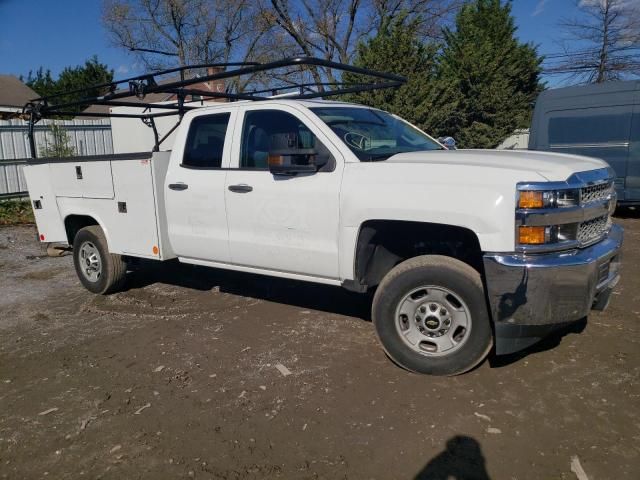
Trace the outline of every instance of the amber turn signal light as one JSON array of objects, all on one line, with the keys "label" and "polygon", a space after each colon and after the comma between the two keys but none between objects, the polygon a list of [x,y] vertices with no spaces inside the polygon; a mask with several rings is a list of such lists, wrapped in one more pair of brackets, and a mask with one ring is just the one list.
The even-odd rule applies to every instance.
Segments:
[{"label": "amber turn signal light", "polygon": [[281,166],[284,165],[284,159],[282,155],[269,155],[268,158],[268,163],[271,167],[273,165],[277,166]]},{"label": "amber turn signal light", "polygon": [[546,227],[542,226],[519,226],[519,243],[522,245],[539,245],[545,243],[546,235]]},{"label": "amber turn signal light", "polygon": [[539,191],[521,191],[519,197],[519,208],[524,209],[544,208],[544,197],[543,192]]}]

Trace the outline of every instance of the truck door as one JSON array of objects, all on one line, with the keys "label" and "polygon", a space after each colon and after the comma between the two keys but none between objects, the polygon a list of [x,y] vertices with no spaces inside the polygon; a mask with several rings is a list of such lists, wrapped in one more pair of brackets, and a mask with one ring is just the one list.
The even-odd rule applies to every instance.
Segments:
[{"label": "truck door", "polygon": [[[234,264],[333,279],[339,276],[338,261],[339,194],[344,162],[339,150],[328,139],[304,114],[291,107],[270,105],[269,109],[249,105],[243,111],[242,128],[238,128],[233,144],[232,165],[227,175],[225,188],[231,260]],[[323,165],[318,172],[285,176],[272,174],[268,168],[268,162],[279,161]]]},{"label": "truck door", "polygon": [[204,112],[193,117],[188,129],[182,129],[177,136],[165,183],[165,192],[169,239],[177,257],[228,263],[230,258],[228,243],[228,233],[225,206],[225,178],[230,156],[230,144],[235,116],[235,109],[217,110],[213,113]]}]

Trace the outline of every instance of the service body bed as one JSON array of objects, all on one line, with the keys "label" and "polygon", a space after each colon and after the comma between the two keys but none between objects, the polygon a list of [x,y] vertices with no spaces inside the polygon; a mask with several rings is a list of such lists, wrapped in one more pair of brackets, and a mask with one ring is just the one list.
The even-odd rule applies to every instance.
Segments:
[{"label": "service body bed", "polygon": [[69,242],[65,225],[75,216],[87,216],[95,220],[104,231],[111,253],[161,260],[175,258],[168,239],[163,190],[171,152],[144,152],[116,155],[33,159],[23,168],[33,206],[40,239],[45,242]]}]

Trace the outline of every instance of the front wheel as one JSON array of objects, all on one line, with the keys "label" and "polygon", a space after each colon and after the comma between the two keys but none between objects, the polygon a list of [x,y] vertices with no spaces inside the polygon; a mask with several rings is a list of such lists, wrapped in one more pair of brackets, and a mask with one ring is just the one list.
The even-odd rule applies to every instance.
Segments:
[{"label": "front wheel", "polygon": [[435,255],[425,255],[407,260],[393,268],[380,283],[373,300],[372,315],[377,333],[385,350],[392,360],[401,366],[414,372],[435,375],[454,375],[466,372],[480,363],[487,355],[494,343],[481,278],[478,272],[468,265],[453,258]]},{"label": "front wheel", "polygon": [[105,294],[112,293],[122,288],[126,274],[126,263],[120,255],[109,253],[107,242],[102,229],[98,226],[91,226],[80,229],[73,240],[73,256],[76,272],[83,286],[90,291],[97,294]]}]

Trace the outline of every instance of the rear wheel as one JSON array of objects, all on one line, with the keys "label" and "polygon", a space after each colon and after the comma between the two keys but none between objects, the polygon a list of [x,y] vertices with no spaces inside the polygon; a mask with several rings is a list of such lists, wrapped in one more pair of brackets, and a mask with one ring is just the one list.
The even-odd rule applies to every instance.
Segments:
[{"label": "rear wheel", "polygon": [[109,253],[106,239],[102,230],[99,226],[90,226],[80,229],[75,237],[73,247],[73,255],[76,272],[83,286],[93,293],[104,294],[112,293],[122,288],[126,274],[126,264],[121,255]]},{"label": "rear wheel", "polygon": [[481,278],[478,272],[468,265],[450,257],[428,255],[412,258],[398,265],[387,274],[377,289],[373,303],[373,319],[378,335],[387,354],[399,365],[414,372],[436,375],[456,375],[472,369],[486,357],[494,343]]}]

